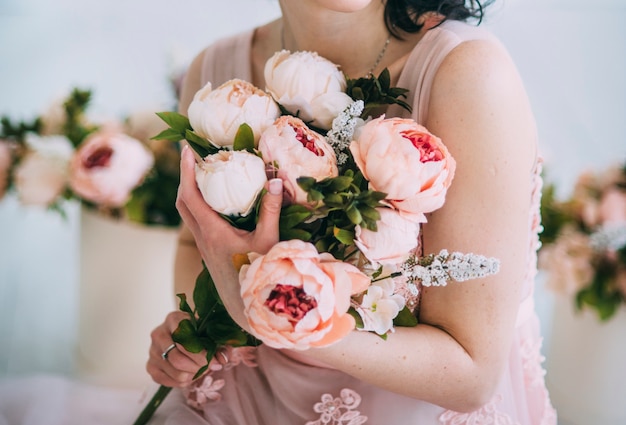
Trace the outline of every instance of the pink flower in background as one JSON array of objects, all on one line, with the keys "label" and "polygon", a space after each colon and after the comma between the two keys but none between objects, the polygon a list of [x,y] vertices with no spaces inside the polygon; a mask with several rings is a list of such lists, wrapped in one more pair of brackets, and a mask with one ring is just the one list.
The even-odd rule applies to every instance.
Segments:
[{"label": "pink flower in background", "polygon": [[411,119],[393,118],[386,119],[383,116],[368,122],[357,131],[356,138],[349,146],[358,167],[369,182],[371,189],[387,193],[387,199],[393,207],[406,214],[413,216],[416,221],[424,222],[426,219],[424,214],[440,208],[444,203],[446,194],[454,175],[456,163],[441,140]]},{"label": "pink flower in background", "polygon": [[596,272],[591,263],[594,252],[588,235],[581,233],[572,228],[568,228],[563,230],[560,236],[554,243],[545,246],[539,251],[538,266],[548,272],[546,286],[556,293],[571,296],[590,284]]},{"label": "pink flower in background", "polygon": [[211,141],[217,147],[232,147],[235,136],[241,124],[246,123],[252,128],[256,145],[262,132],[274,122],[280,115],[280,109],[271,96],[246,81],[233,79],[213,90],[210,82],[196,93],[188,109],[189,120],[192,127],[197,134]]},{"label": "pink flower in background", "polygon": [[380,215],[380,219],[377,223],[377,230],[373,231],[357,226],[355,230],[355,244],[363,255],[370,261],[375,264],[397,264],[405,261],[417,245],[420,228],[420,224],[403,216],[395,210],[388,208],[376,208]]},{"label": "pink flower in background", "polygon": [[266,164],[277,167],[277,176],[283,180],[285,189],[289,199],[298,204],[307,204],[307,194],[297,184],[297,178],[305,176],[312,177],[319,181],[328,177],[334,177],[338,175],[336,155],[323,136],[309,129],[303,121],[293,116],[282,116],[270,127],[263,133],[259,142],[259,149]]},{"label": "pink flower in background", "polygon": [[252,210],[259,195],[267,180],[265,169],[265,164],[261,158],[246,151],[219,151],[218,153],[205,157],[201,162],[196,164],[196,182],[206,203],[219,212],[226,215],[236,215],[247,216]]},{"label": "pink flower in background", "polygon": [[330,129],[334,118],[352,103],[352,99],[345,93],[347,83],[344,75],[335,64],[313,52],[300,51],[292,53],[283,50],[276,53],[267,61],[264,72],[267,90],[274,98],[280,104],[294,115],[313,126],[326,130]]},{"label": "pink flower in background", "polygon": [[154,158],[150,151],[139,141],[123,133],[113,130],[105,129],[89,135],[79,148],[70,163],[70,186],[73,191],[84,199],[106,207],[122,207],[129,198],[132,190],[140,184],[153,165]]},{"label": "pink flower in background", "polygon": [[31,152],[24,157],[18,166],[15,171],[14,178],[15,189],[22,204],[45,207],[51,205],[59,198],[66,186],[67,182],[67,162],[59,158],[53,158],[44,156],[36,152]]},{"label": "pink flower in background", "polygon": [[52,205],[60,198],[67,186],[68,178],[68,164],[73,151],[71,144],[65,136],[45,136],[41,137],[31,134],[26,139],[27,152],[16,167],[14,171],[14,185],[20,201],[25,205],[46,206]]},{"label": "pink flower in background", "polygon": [[602,195],[598,208],[598,212],[600,223],[604,225],[607,224],[611,224],[626,223],[626,191],[617,187],[609,187]]},{"label": "pink flower in background", "polygon": [[254,334],[272,348],[292,348],[302,350],[312,347],[329,345],[339,340],[355,328],[354,318],[347,313],[352,295],[364,291],[370,283],[370,279],[355,267],[337,260],[327,253],[319,254],[313,245],[299,240],[291,240],[277,243],[265,256],[250,254],[251,264],[242,266],[240,273],[241,293],[247,318]]},{"label": "pink flower in background", "polygon": [[8,187],[8,182],[9,176],[12,160],[11,148],[8,141],[0,140],[0,200],[4,195]]}]

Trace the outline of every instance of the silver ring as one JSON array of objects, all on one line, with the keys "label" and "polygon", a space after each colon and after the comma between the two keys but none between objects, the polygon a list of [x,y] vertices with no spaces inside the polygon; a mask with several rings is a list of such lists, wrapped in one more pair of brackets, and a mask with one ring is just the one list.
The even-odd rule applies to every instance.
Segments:
[{"label": "silver ring", "polygon": [[165,351],[161,354],[161,356],[163,360],[167,360],[169,352],[173,350],[176,346],[175,342],[174,344],[173,342],[171,345],[167,347]]}]

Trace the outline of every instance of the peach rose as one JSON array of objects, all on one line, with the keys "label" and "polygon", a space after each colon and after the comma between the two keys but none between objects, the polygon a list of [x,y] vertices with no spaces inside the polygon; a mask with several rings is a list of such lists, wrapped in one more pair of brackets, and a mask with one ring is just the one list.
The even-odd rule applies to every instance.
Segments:
[{"label": "peach rose", "polygon": [[219,151],[218,153],[205,157],[201,163],[197,164],[195,173],[196,181],[206,203],[219,212],[226,215],[235,215],[247,216],[252,210],[259,195],[262,190],[267,179],[265,171],[265,164],[261,158],[246,151]]},{"label": "peach rose", "polygon": [[327,253],[319,254],[314,245],[298,240],[290,240],[277,243],[266,255],[250,254],[251,264],[243,266],[240,271],[241,295],[243,300],[245,312],[254,335],[272,348],[289,348],[304,350],[313,347],[327,346],[340,340],[356,327],[354,319],[348,312],[351,296],[366,290],[371,280],[354,266],[337,260]]},{"label": "peach rose", "polygon": [[345,92],[347,85],[346,78],[337,65],[313,52],[300,51],[292,53],[283,50],[276,53],[267,61],[264,72],[267,90],[277,102],[293,114],[315,127],[327,130],[331,128],[333,119],[353,102]]},{"label": "peach rose", "polygon": [[89,201],[108,207],[121,207],[127,202],[133,189],[140,185],[146,175],[154,164],[154,158],[150,151],[139,141],[123,133],[110,129],[104,129],[92,134],[85,139],[70,162],[70,187],[76,194]]},{"label": "peach rose", "polygon": [[368,122],[357,131],[356,137],[349,146],[358,167],[369,182],[371,189],[387,193],[387,201],[394,207],[403,213],[412,216],[414,220],[421,222],[427,221],[424,214],[442,207],[447,191],[453,179],[456,163],[441,140],[411,119],[395,118],[386,119],[382,116]]},{"label": "peach rose", "polygon": [[235,136],[241,124],[246,123],[252,128],[256,145],[262,132],[274,122],[280,115],[280,109],[271,96],[247,82],[239,79],[233,79],[213,90],[210,81],[196,93],[188,109],[189,123],[196,133],[212,142],[217,147],[232,147]]},{"label": "peach rose", "polygon": [[12,162],[12,157],[11,148],[8,141],[0,140],[0,200],[4,195],[8,187],[8,182],[10,170]]},{"label": "peach rose", "polygon": [[395,210],[388,208],[376,208],[380,215],[380,219],[377,223],[377,230],[373,231],[357,226],[355,230],[355,244],[366,258],[375,265],[380,264],[396,264],[404,262],[408,257],[410,252],[417,246],[420,229],[420,224],[403,216]]},{"label": "peach rose", "polygon": [[323,136],[309,129],[303,121],[295,117],[287,115],[281,117],[263,133],[259,142],[259,149],[266,164],[277,167],[277,176],[283,180],[286,194],[293,202],[300,204],[307,204],[307,193],[297,185],[297,178],[305,176],[312,177],[319,181],[328,177],[334,177],[338,175],[337,162],[335,153]]}]

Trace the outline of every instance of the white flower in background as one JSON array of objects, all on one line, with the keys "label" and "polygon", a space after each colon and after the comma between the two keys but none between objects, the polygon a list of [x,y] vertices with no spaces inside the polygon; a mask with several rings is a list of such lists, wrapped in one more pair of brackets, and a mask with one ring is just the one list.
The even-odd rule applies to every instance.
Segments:
[{"label": "white flower in background", "polygon": [[246,81],[233,79],[213,90],[210,81],[196,93],[188,109],[188,115],[191,126],[197,134],[207,139],[217,147],[232,147],[235,136],[240,126],[244,123],[248,124],[252,129],[256,146],[262,132],[274,122],[280,115],[280,109],[271,96]]},{"label": "white flower in background", "polygon": [[377,231],[369,230],[356,225],[355,234],[355,244],[363,255],[370,261],[375,264],[396,264],[401,263],[407,260],[411,251],[417,246],[420,229],[420,223],[405,217],[397,211],[390,208],[376,208],[380,215],[380,219],[377,223]]},{"label": "white flower in background", "polygon": [[206,203],[219,213],[233,216],[237,215],[246,216],[251,212],[259,195],[267,180],[265,169],[265,164],[261,158],[246,151],[219,151],[218,153],[205,157],[202,162],[196,165],[196,181]]},{"label": "white flower in background", "polygon": [[395,284],[392,278],[388,278],[383,280],[374,282],[370,285],[361,302],[356,308],[363,321],[363,327],[361,330],[375,332],[380,335],[384,335],[388,332],[393,330],[393,320],[404,307],[405,301],[403,296],[395,293]]},{"label": "white flower in background", "polygon": [[266,63],[264,73],[266,84],[266,90],[273,96],[275,100],[290,112],[315,127],[327,130],[331,128],[333,119],[349,106],[353,101],[345,92],[347,85],[346,78],[337,65],[313,52],[304,51],[291,53],[285,49],[276,53]]},{"label": "white flower in background", "polygon": [[70,140],[63,136],[38,136],[30,133],[25,140],[29,150],[14,171],[14,183],[16,191],[21,202],[26,205],[47,206],[54,204],[66,188],[68,180],[68,166],[73,150]]},{"label": "white flower in background", "polygon": [[151,142],[150,139],[168,128],[168,127],[160,117],[155,113],[153,109],[145,109],[136,111],[129,115],[124,122],[124,132],[130,136],[147,144]]},{"label": "white flower in background", "polygon": [[70,162],[70,187],[76,194],[89,201],[108,207],[122,207],[128,200],[132,192],[142,181],[154,164],[154,157],[147,147],[138,140],[120,132],[114,128],[109,128],[93,133],[85,139]]}]

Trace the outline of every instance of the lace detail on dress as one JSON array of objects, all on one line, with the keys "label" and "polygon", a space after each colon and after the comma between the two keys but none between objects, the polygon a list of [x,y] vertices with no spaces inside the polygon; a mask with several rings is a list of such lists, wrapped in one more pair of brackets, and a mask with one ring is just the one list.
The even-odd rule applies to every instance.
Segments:
[{"label": "lace detail on dress", "polygon": [[519,423],[512,420],[510,416],[500,412],[499,413],[495,405],[502,400],[502,395],[496,395],[492,400],[479,409],[475,411],[467,413],[461,413],[449,410],[443,413],[439,418],[439,422],[443,425],[519,425]]},{"label": "lace detail on dress", "polygon": [[546,372],[541,365],[546,358],[540,352],[542,340],[534,341],[527,339],[522,342],[520,355],[521,355],[526,385],[534,387],[542,387],[544,384],[544,377]]},{"label": "lace detail on dress", "polygon": [[223,370],[228,370],[240,364],[243,364],[249,367],[256,367],[256,347],[232,347],[228,346],[220,349],[216,354],[209,365],[208,373],[195,381],[188,387],[183,389],[184,394],[188,405],[197,410],[202,410],[203,406],[212,401],[220,401],[222,396],[220,390],[225,386],[226,382],[224,379],[215,379],[213,373]]},{"label": "lace detail on dress", "polygon": [[361,396],[353,390],[346,388],[340,391],[340,397],[335,397],[327,393],[322,395],[321,401],[315,404],[313,410],[321,416],[317,421],[309,421],[304,425],[359,425],[363,424],[368,420],[367,416],[363,416],[356,408],[361,404]]}]

